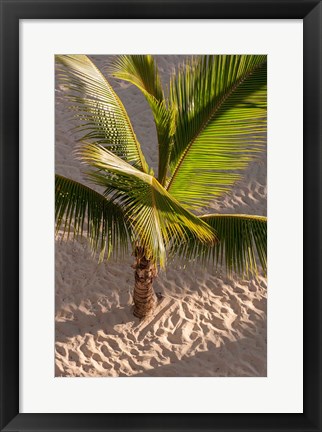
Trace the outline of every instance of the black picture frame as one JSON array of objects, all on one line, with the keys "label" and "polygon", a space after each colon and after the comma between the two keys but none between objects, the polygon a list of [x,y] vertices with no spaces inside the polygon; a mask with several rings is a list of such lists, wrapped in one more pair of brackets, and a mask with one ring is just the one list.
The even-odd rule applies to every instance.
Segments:
[{"label": "black picture frame", "polygon": [[[245,431],[322,431],[322,402],[321,398],[322,376],[321,350],[322,346],[321,261],[321,95],[322,84],[321,2],[306,0],[285,1],[239,0],[186,0],[160,1],[134,0],[104,1],[70,0],[60,1],[0,0],[1,10],[1,129],[0,177],[1,195],[0,221],[1,329],[1,357],[0,361],[1,387],[0,401],[1,405],[0,431],[174,431]],[[303,19],[304,27],[304,255],[304,408],[302,414],[155,414],[19,414],[19,407],[19,19],[99,19],[103,18],[183,19],[188,18],[201,19],[205,18],[228,19]]]}]

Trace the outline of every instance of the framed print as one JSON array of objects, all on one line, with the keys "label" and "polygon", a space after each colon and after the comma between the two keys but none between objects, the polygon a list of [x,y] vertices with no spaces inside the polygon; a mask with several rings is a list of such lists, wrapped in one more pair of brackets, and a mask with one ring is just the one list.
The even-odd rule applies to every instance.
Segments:
[{"label": "framed print", "polygon": [[169,430],[321,430],[320,206],[321,82],[321,3],[317,1],[271,2],[163,2],[1,1],[1,10],[1,262],[1,430]]}]

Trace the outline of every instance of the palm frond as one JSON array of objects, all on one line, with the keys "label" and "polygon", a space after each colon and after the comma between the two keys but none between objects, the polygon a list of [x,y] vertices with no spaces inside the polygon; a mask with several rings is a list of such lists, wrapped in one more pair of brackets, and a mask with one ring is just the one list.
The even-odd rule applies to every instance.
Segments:
[{"label": "palm frond", "polygon": [[130,238],[130,224],[128,223],[120,206],[113,202],[110,202],[107,198],[84,185],[75,181],[56,174],[55,177],[55,203],[56,235],[62,228],[63,234],[63,239],[66,234],[68,239],[71,233],[75,238],[85,235],[88,239],[93,252],[99,252],[99,260],[101,261],[113,252],[116,254],[127,252]]},{"label": "palm frond", "polygon": [[106,79],[103,75],[87,56],[83,55],[57,55],[56,59],[60,66],[58,77],[59,82],[67,88],[68,92],[67,97],[72,108],[79,123],[77,129],[80,134],[80,140],[85,140],[97,143],[107,148],[120,157],[144,172],[148,172],[148,167],[138,141],[132,127],[130,120],[122,103]]},{"label": "palm frond", "polygon": [[151,55],[124,55],[116,57],[111,66],[110,71],[114,77],[130,82],[139,88],[142,92],[151,108],[155,123],[157,133],[159,150],[158,180],[162,186],[165,184],[170,157],[171,147],[173,141],[172,138],[175,128],[176,106],[169,107],[165,98],[160,77],[158,71],[156,63],[154,59]]},{"label": "palm frond", "polygon": [[158,143],[158,173],[157,177],[159,182],[163,187],[166,183],[169,169],[171,150],[172,152],[173,141],[173,137],[175,129],[175,124],[177,115],[177,111],[176,106],[168,107],[165,101],[160,102],[151,107],[154,118],[157,131]]},{"label": "palm frond", "polygon": [[185,245],[177,251],[180,256],[192,259],[196,259],[206,263],[211,262],[216,266],[223,266],[229,274],[233,271],[242,275],[257,274],[259,270],[258,265],[259,263],[265,275],[267,268],[267,218],[263,216],[258,216],[238,214],[212,214],[199,217],[216,231],[220,241],[213,246],[208,246],[197,244],[191,239],[190,245]]},{"label": "palm frond", "polygon": [[166,261],[167,246],[171,245],[180,244],[191,239],[197,242],[212,244],[216,241],[216,232],[203,221],[182,207],[160,184],[153,176],[143,173],[119,158],[105,148],[91,144],[89,144],[79,149],[79,154],[82,161],[95,169],[87,173],[89,179],[99,185],[105,187],[105,194],[121,206],[136,235],[136,240],[144,250],[147,257],[152,260],[159,263],[163,267]]},{"label": "palm frond", "polygon": [[171,176],[166,186],[167,190],[181,202],[191,208],[197,209],[205,205],[213,198],[226,193],[241,176],[241,172],[258,154],[265,144],[267,95],[266,86],[266,55],[218,55],[194,58],[183,67],[171,81],[171,103],[178,107],[177,123],[170,160]]},{"label": "palm frond", "polygon": [[150,55],[121,55],[114,58],[109,69],[113,76],[136,85],[145,95],[152,96],[158,101],[162,101],[164,97],[161,81],[156,64],[153,57]]}]

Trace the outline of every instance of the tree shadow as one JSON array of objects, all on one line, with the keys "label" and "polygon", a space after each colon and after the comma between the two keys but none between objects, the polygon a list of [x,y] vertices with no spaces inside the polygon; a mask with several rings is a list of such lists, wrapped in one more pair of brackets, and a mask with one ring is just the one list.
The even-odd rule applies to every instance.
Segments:
[{"label": "tree shadow", "polygon": [[55,341],[63,343],[69,342],[71,338],[78,337],[82,337],[88,334],[94,335],[103,332],[107,335],[117,335],[120,333],[115,328],[116,326],[131,323],[139,323],[139,319],[133,316],[132,310],[134,306],[128,305],[124,306],[116,307],[106,311],[98,310],[94,313],[89,314],[89,313],[82,311],[78,308],[75,308],[71,313],[70,317],[59,319],[56,318],[55,325]]},{"label": "tree shadow", "polygon": [[259,349],[255,345],[254,339],[250,338],[245,338],[234,341],[228,341],[219,348],[209,342],[207,346],[208,350],[199,352],[191,356],[185,356],[175,362],[166,365],[162,364],[155,364],[155,367],[136,374],[135,377],[232,377],[267,377],[267,359],[263,360]]},{"label": "tree shadow", "polygon": [[[77,370],[76,376],[95,376],[96,371],[100,376],[163,377],[195,377],[230,376],[240,377],[245,376],[262,377],[266,376],[266,321],[258,316],[248,330],[236,319],[235,336],[227,334],[227,329],[217,328],[209,338],[209,326],[201,326],[198,332],[191,332],[188,339],[182,336],[185,326],[194,320],[181,321],[173,330],[163,327],[162,318],[166,311],[172,310],[174,314],[166,314],[175,322],[177,318],[177,307],[179,303],[170,298],[164,298],[159,304],[154,315],[145,320],[141,321],[133,316],[131,305],[114,307],[107,311],[98,310],[90,314],[75,307],[70,318],[56,321],[56,359],[65,363],[65,371],[59,370],[56,365],[56,376],[72,376],[70,371]],[[213,326],[218,324],[213,320]]]}]

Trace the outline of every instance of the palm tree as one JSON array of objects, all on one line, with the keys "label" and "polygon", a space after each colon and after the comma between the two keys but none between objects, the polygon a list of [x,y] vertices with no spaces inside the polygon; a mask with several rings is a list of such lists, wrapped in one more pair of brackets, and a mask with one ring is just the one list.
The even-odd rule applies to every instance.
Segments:
[{"label": "palm tree", "polygon": [[162,85],[155,59],[149,55],[124,55],[116,57],[109,71],[116,78],[130,82],[141,90],[152,111],[158,137],[158,171],[156,176],[147,163],[124,106],[106,78],[86,55],[62,55],[57,57],[59,82],[64,85],[68,102],[78,123],[79,141],[75,154],[88,167],[85,175],[95,186],[95,190],[68,178],[56,174],[56,230],[75,237],[86,235],[94,253],[98,251],[100,262],[112,254],[122,256],[131,250],[135,258],[134,308],[134,315],[141,319],[152,312],[156,301],[152,284],[159,267],[163,268],[174,257],[222,266],[229,273],[256,274],[260,271],[266,272],[266,216],[220,214],[202,214],[202,210],[210,201],[228,193],[248,165],[264,147],[266,130],[267,66],[265,55],[222,55],[190,57],[171,78],[166,93]]}]

